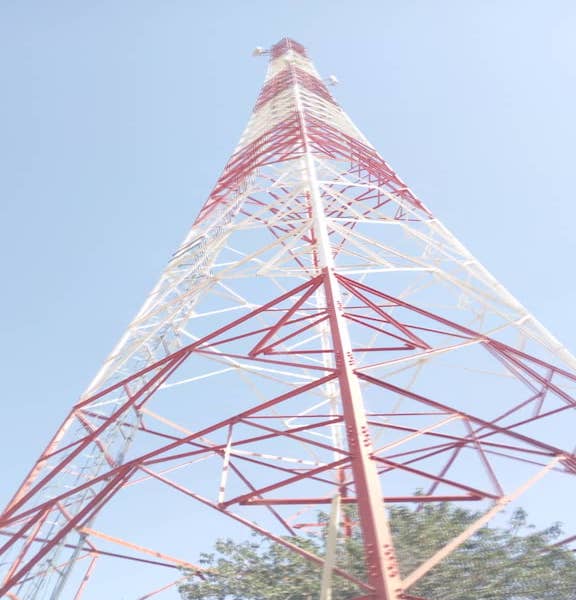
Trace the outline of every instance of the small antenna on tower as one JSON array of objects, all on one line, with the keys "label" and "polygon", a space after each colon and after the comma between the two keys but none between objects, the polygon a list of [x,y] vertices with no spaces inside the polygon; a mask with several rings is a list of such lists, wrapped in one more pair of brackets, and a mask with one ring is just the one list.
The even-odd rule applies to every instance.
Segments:
[{"label": "small antenna on tower", "polygon": [[326,85],[331,86],[335,86],[339,84],[339,79],[334,75],[329,75],[325,80]]},{"label": "small antenna on tower", "polygon": [[258,46],[253,50],[252,55],[252,56],[256,57],[264,55],[269,53],[269,51],[260,46]]}]

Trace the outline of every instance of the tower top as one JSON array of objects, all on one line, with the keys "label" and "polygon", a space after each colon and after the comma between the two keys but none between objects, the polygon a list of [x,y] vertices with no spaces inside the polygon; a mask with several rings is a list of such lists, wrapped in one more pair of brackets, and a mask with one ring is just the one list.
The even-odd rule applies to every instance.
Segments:
[{"label": "tower top", "polygon": [[288,37],[284,37],[270,48],[271,59],[275,59],[278,58],[287,52],[291,50],[300,54],[305,57],[307,57],[306,49],[303,45],[296,41]]}]

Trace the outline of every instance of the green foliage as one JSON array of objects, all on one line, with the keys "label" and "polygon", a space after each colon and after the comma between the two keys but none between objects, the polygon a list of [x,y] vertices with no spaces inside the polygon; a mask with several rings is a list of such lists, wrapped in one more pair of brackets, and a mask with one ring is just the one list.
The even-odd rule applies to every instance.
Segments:
[{"label": "green foliage", "polygon": [[[410,593],[431,600],[576,600],[576,560],[570,551],[549,546],[562,533],[557,525],[538,531],[527,525],[525,512],[515,511],[507,526],[496,528],[483,528],[411,588]],[[203,581],[191,576],[179,591],[185,600],[318,600],[320,588],[320,568],[284,547],[257,535],[253,540],[239,543],[228,540],[217,541],[214,553],[202,555],[201,564],[208,570]],[[402,574],[406,575],[462,531],[478,516],[474,513],[448,504],[424,505],[421,510],[393,507],[390,513],[390,521]],[[364,565],[362,541],[358,534],[340,538],[338,549],[338,565],[357,577],[364,578]],[[351,600],[359,595],[359,590],[345,578],[333,576],[333,600]],[[289,538],[291,542],[320,556],[324,555],[323,533],[304,537]]]}]

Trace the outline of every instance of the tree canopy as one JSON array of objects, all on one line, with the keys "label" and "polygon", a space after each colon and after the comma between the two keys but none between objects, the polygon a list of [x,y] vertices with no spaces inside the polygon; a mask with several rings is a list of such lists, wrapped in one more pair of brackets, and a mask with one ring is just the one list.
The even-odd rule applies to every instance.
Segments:
[{"label": "tree canopy", "polygon": [[[482,528],[413,586],[409,593],[431,600],[576,600],[576,559],[570,551],[552,545],[562,533],[558,524],[542,530],[529,526],[524,512],[518,509],[503,526]],[[184,600],[318,600],[320,588],[320,568],[279,544],[256,535],[252,540],[237,543],[231,540],[218,540],[214,552],[201,555],[201,563],[207,570],[203,581],[190,576],[179,590]],[[448,504],[426,505],[419,510],[393,506],[390,511],[390,521],[402,575],[406,575],[459,533],[477,517],[476,513]],[[357,577],[364,578],[363,542],[358,532],[349,536],[340,536],[338,551],[338,565]],[[348,600],[361,595],[353,583],[334,574],[332,600]],[[287,539],[321,556],[324,551],[324,532]]]}]

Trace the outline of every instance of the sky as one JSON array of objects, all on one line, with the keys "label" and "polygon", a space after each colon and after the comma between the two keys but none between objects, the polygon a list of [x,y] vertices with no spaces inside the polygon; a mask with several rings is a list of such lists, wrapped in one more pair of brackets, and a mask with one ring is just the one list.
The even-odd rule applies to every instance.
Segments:
[{"label": "sky", "polygon": [[322,75],[335,74],[341,82],[332,93],[371,142],[413,190],[506,287],[570,348],[576,351],[575,221],[574,170],[576,129],[576,4],[570,0],[449,0],[392,2],[388,0],[229,1],[139,0],[63,1],[4,0],[0,5],[0,265],[2,280],[0,311],[2,395],[0,399],[0,503],[6,502],[71,406],[90,381],[155,282],[166,261],[186,233],[243,131],[265,73],[267,60],[250,56],[254,46],[268,47],[287,34],[304,44]]}]

